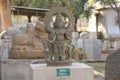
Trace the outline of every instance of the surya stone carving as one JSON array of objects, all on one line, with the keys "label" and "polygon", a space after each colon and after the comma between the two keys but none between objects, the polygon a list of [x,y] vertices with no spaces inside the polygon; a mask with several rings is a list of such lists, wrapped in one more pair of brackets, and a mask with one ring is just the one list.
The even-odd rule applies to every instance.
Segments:
[{"label": "surya stone carving", "polygon": [[[70,65],[71,63],[70,54],[73,54],[71,53],[72,51],[72,47],[70,50],[70,46],[69,48],[66,44],[68,44],[67,42],[71,41],[72,37],[73,28],[74,24],[74,18],[72,13],[67,9],[63,7],[55,7],[51,9],[50,12],[48,12],[45,18],[45,25],[48,35],[48,41],[47,39],[46,44],[49,49],[49,58],[47,60],[47,65],[50,66],[55,66]],[[65,21],[65,17],[67,17],[68,21],[68,22]],[[54,19],[56,20],[52,21],[54,17],[56,18]]]}]

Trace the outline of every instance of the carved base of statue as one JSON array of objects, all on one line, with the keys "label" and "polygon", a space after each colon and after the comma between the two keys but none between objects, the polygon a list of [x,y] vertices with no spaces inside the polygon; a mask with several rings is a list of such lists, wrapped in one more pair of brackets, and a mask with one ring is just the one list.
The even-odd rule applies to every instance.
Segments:
[{"label": "carved base of statue", "polygon": [[46,61],[48,67],[49,66],[70,66],[73,62],[74,61],[70,60],[58,61],[48,60],[50,61]]}]

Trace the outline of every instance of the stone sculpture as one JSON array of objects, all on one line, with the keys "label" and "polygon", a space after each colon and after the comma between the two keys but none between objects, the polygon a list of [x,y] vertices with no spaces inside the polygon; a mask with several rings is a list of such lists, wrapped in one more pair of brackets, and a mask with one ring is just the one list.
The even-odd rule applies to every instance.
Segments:
[{"label": "stone sculpture", "polygon": [[[67,43],[68,45],[67,41],[70,41],[72,39],[72,35],[74,23],[74,18],[71,12],[66,9],[67,8],[59,7],[54,7],[56,8],[53,8],[49,11],[51,12],[48,12],[45,18],[45,23],[46,27],[45,25],[48,35],[48,41],[47,39],[46,44],[49,49],[49,59],[47,59],[47,65],[50,66],[54,66],[69,65],[71,64],[70,55],[72,51],[72,45],[71,47],[66,45]],[[68,17],[69,21],[68,23],[67,21],[67,25],[66,27],[66,22],[64,21],[64,17],[63,13],[64,14]],[[52,17],[53,17],[56,16],[55,21],[56,22],[53,22],[51,21]]]},{"label": "stone sculpture", "polygon": [[26,26],[28,27],[26,28],[22,31],[21,31],[18,33],[13,35],[12,40],[12,47],[10,51],[9,57],[12,58],[41,58],[47,56],[47,54],[45,54],[44,49],[45,51],[43,44],[42,45],[43,40],[47,39],[48,36],[45,30],[44,29],[44,25],[42,23],[38,22],[37,22],[35,27],[33,26],[30,27],[30,25]]}]

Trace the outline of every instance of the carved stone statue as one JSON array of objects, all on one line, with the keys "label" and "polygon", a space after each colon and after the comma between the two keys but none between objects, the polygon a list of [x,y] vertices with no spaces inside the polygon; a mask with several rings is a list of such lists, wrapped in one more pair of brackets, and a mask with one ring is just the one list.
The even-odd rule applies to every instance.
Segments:
[{"label": "carved stone statue", "polygon": [[[50,66],[58,66],[65,65],[69,65],[71,64],[70,55],[72,51],[72,48],[70,49],[71,48],[66,45],[67,43],[68,45],[67,41],[71,41],[72,37],[73,28],[74,24],[73,25],[71,20],[73,19],[75,19],[67,14],[71,13],[70,14],[72,13],[70,11],[69,13],[65,11],[69,11],[65,8],[61,7],[54,7],[56,8],[52,8],[48,14],[46,16],[45,21],[45,25],[47,26],[45,26],[48,33],[48,41],[47,39],[46,44],[49,49],[49,58],[47,60],[47,65]],[[64,20],[64,16],[63,14],[67,15],[67,16],[69,20],[67,27],[66,25],[66,21]],[[56,14],[55,22],[52,22],[51,23],[50,19],[55,16]],[[57,10],[54,14],[53,10],[54,11]],[[52,23],[52,27],[50,24]]]},{"label": "carved stone statue", "polygon": [[42,45],[43,40],[47,39],[48,36],[44,28],[44,25],[41,23],[37,22],[36,25],[37,26],[31,26],[31,28],[29,24],[27,27],[23,30],[25,31],[21,31],[18,33],[13,35],[12,40],[12,47],[10,51],[9,57],[12,58],[21,58],[19,59],[24,58],[41,58],[47,56],[47,54],[45,54],[44,49],[45,51],[43,44]]}]

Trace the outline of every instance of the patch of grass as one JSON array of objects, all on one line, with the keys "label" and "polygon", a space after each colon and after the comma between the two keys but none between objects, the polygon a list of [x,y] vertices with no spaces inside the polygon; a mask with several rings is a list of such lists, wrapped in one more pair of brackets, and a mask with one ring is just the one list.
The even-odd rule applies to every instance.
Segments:
[{"label": "patch of grass", "polygon": [[105,62],[98,61],[94,62],[91,62],[79,61],[86,64],[92,67],[93,67],[93,69],[99,72],[104,74],[105,72]]},{"label": "patch of grass", "polygon": [[94,70],[95,68],[95,70],[100,72],[104,74],[105,72],[105,62],[97,62],[93,63],[85,63],[93,67]]}]

